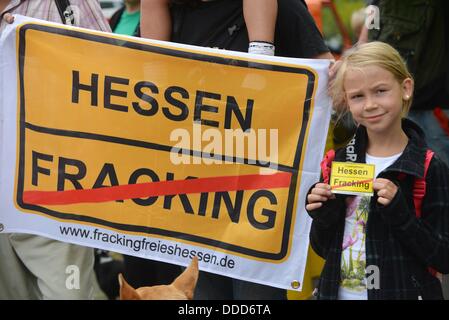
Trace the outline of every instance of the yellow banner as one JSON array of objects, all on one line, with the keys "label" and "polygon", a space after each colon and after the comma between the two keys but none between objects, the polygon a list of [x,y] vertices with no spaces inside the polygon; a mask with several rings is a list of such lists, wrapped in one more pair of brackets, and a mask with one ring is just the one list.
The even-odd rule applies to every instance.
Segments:
[{"label": "yellow banner", "polygon": [[268,63],[252,59],[248,61],[217,52],[204,52],[165,45],[71,30],[33,23],[22,26],[18,32],[20,102],[16,172],[16,206],[22,210],[62,221],[73,221],[91,226],[100,226],[111,230],[178,241],[258,259],[281,261],[287,257],[291,244],[300,176],[312,112],[317,81],[314,69],[281,62]]}]

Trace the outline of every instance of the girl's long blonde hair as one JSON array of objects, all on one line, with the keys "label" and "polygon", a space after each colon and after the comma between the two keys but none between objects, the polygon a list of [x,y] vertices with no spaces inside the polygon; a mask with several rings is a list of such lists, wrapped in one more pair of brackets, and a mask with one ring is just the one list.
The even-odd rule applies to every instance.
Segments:
[{"label": "girl's long blonde hair", "polygon": [[[334,80],[330,88],[330,94],[334,102],[334,107],[340,114],[348,111],[344,86],[344,81],[346,73],[349,69],[359,69],[368,66],[378,66],[392,73],[401,85],[406,78],[414,79],[408,70],[406,64],[400,55],[398,51],[388,44],[381,42],[372,42],[358,45],[345,52],[341,59],[341,64],[337,72]],[[409,110],[412,103],[412,96],[408,100],[403,99],[402,114],[404,118]]]}]

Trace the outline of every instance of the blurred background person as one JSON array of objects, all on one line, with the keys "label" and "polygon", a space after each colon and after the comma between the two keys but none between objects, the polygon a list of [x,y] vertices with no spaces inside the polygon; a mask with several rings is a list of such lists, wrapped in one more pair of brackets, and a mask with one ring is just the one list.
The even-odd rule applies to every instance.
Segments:
[{"label": "blurred background person", "polygon": [[[63,242],[36,235],[20,233],[12,233],[10,234],[0,234],[0,299],[49,299],[58,300],[81,299],[93,299],[95,294],[94,250],[91,248]],[[48,0],[0,0],[0,36],[7,23],[12,23],[14,20],[13,13],[58,23],[62,23],[107,32],[111,31],[109,25],[103,15],[98,0],[72,0],[68,3],[63,4],[64,1]],[[73,290],[66,286],[67,274],[67,267],[72,265],[79,267],[79,289]],[[70,8],[66,5],[71,5],[74,15],[68,20],[62,13]],[[4,105],[0,105],[0,110],[4,108]],[[59,4],[63,10],[58,9]]]},{"label": "blurred background person", "polygon": [[110,20],[110,25],[113,32],[119,34],[134,36],[140,36],[140,19],[141,15],[140,8],[140,0],[125,0],[122,8],[121,8],[113,14]]},{"label": "blurred background person", "polygon": [[[212,1],[179,0],[172,1],[171,14],[172,25],[171,30],[171,41],[186,44],[244,52],[248,51],[250,39],[245,21],[243,4],[243,0],[216,0]],[[333,59],[304,1],[294,0],[279,0],[278,5],[278,11],[274,38],[275,54],[279,56],[301,58],[314,58]],[[208,299],[215,300],[228,299],[237,300],[241,299],[262,300],[268,299],[279,300],[288,298],[285,290],[230,278],[201,270],[194,299]],[[140,263],[136,260],[136,265]]]}]

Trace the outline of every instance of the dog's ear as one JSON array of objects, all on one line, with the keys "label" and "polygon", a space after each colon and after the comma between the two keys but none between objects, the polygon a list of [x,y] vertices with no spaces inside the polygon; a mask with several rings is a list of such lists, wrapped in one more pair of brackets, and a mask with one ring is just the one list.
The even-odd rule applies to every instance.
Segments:
[{"label": "dog's ear", "polygon": [[118,279],[120,287],[120,300],[141,300],[141,299],[136,290],[127,283],[124,278],[122,274],[121,273],[118,275]]},{"label": "dog's ear", "polygon": [[198,266],[198,258],[195,256],[192,261],[188,268],[179,276],[174,280],[173,285],[175,287],[184,293],[189,300],[193,299],[193,297],[199,273]]}]

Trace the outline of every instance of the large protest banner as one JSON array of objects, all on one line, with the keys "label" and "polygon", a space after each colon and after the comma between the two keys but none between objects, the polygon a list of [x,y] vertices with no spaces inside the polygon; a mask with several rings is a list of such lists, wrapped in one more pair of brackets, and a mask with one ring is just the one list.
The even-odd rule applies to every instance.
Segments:
[{"label": "large protest banner", "polygon": [[68,27],[19,17],[15,24],[7,27],[1,39],[1,77],[0,90],[1,112],[0,228],[1,232],[25,232],[79,244],[187,266],[194,255],[198,256],[202,270],[277,287],[300,290],[307,256],[310,221],[304,208],[306,191],[319,179],[319,163],[323,153],[330,115],[330,103],[326,92],[328,61],[265,57],[221,50],[139,39]]}]

